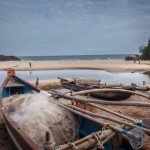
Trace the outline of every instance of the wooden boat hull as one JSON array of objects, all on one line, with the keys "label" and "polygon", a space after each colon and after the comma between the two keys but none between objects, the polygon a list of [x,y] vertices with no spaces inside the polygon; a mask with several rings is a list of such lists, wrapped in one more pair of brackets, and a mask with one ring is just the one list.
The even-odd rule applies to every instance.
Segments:
[{"label": "wooden boat hull", "polygon": [[[7,77],[1,86],[0,91],[0,105],[2,112],[4,121],[7,131],[11,138],[17,148],[17,149],[22,150],[37,150],[40,148],[21,130],[20,128],[11,118],[7,109],[4,105],[2,101],[3,98],[11,96],[16,94],[23,94],[34,91],[35,92],[39,92],[41,91],[29,83],[16,76],[15,73],[13,69],[9,69],[11,70],[8,70],[8,75]],[[11,85],[9,84],[10,82],[14,84]]]},{"label": "wooden boat hull", "polygon": [[[94,97],[107,100],[111,100],[116,101],[128,99],[132,94],[130,93],[118,91],[112,91],[114,92],[110,91],[112,92],[108,91],[103,91],[99,92],[91,93],[90,95]],[[93,88],[86,86],[81,86],[77,85],[73,82],[71,82],[61,81],[62,86],[67,89],[75,91],[89,90]]]}]

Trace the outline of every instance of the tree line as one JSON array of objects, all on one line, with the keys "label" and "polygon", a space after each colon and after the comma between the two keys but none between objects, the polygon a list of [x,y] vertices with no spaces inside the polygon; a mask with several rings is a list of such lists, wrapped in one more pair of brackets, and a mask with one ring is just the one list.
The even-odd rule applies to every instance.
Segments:
[{"label": "tree line", "polygon": [[148,46],[141,46],[139,49],[140,54],[141,52],[141,58],[145,60],[150,60],[150,38],[147,45]]}]

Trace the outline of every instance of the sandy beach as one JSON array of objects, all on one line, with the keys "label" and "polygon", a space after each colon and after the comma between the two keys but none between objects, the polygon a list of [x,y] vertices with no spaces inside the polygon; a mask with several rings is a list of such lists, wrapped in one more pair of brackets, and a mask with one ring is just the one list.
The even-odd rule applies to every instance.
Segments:
[{"label": "sandy beach", "polygon": [[[150,71],[150,61],[141,61],[141,64],[138,63],[138,61],[135,65],[133,61],[115,60],[66,60],[62,60],[60,61],[31,61],[31,70],[49,70],[68,69],[90,69],[103,70],[111,72],[139,72]],[[0,62],[0,70],[6,70],[11,67],[12,68],[19,71],[28,70],[30,70],[29,61],[8,61],[4,62]]]}]

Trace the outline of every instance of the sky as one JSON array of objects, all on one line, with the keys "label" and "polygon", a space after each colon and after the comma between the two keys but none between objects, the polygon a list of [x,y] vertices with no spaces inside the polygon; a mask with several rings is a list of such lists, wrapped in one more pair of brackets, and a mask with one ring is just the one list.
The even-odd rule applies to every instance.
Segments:
[{"label": "sky", "polygon": [[150,0],[0,0],[0,54],[22,56],[30,56],[66,55],[83,55],[112,54],[133,54],[138,53],[139,46],[147,44],[147,42],[150,37]]}]

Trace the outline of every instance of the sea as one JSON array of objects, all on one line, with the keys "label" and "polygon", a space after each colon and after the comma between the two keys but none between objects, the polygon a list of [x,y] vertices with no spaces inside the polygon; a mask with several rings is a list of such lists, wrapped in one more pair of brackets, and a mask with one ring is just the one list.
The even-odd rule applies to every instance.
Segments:
[{"label": "sea", "polygon": [[20,56],[18,57],[22,60],[28,60],[39,61],[54,60],[93,60],[102,59],[100,60],[107,59],[123,59],[127,56],[133,56],[136,54],[114,54],[110,55],[110,54],[108,55],[69,55],[53,56]]}]

